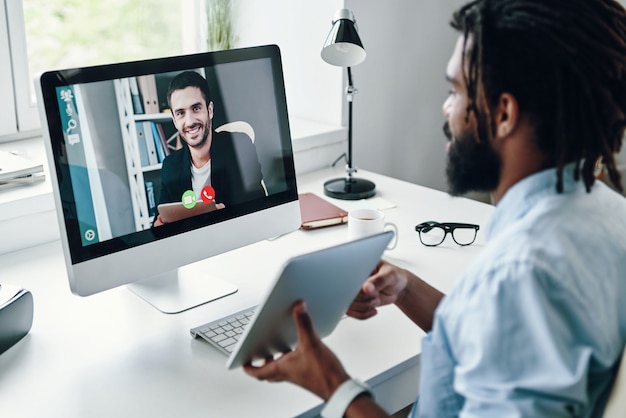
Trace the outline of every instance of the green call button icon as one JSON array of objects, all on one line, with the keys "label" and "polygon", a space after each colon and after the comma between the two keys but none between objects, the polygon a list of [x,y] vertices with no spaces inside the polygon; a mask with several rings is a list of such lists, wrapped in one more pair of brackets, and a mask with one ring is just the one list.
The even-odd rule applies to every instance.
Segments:
[{"label": "green call button icon", "polygon": [[182,198],[182,203],[185,208],[189,209],[193,208],[196,204],[197,200],[197,196],[193,190],[188,190],[183,193]]}]

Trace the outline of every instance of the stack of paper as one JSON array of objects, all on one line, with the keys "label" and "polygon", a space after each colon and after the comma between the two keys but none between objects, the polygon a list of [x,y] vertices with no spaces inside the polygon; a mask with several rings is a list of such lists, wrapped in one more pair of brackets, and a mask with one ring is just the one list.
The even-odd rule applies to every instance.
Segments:
[{"label": "stack of paper", "polygon": [[43,172],[43,165],[36,162],[9,152],[0,150],[0,189],[38,182],[45,179]]}]

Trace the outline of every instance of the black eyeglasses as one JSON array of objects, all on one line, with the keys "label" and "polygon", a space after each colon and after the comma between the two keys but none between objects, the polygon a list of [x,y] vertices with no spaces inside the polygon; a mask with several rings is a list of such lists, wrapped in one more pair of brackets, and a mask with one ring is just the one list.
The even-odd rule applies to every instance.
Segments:
[{"label": "black eyeglasses", "polygon": [[428,221],[416,225],[415,229],[419,234],[420,240],[423,245],[430,246],[438,246],[443,242],[447,234],[450,233],[455,243],[461,246],[466,246],[473,243],[479,229],[479,225],[463,223],[440,223],[432,221]]}]

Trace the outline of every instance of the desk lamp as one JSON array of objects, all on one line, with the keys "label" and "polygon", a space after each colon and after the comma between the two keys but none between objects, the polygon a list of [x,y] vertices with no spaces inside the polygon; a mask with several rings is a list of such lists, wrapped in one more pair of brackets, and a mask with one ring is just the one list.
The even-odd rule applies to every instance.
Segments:
[{"label": "desk lamp", "polygon": [[369,180],[352,177],[357,171],[353,164],[352,149],[352,120],[353,96],[357,91],[354,87],[352,79],[351,66],[358,65],[366,58],[366,54],[357,31],[356,21],[351,10],[347,9],[341,9],[336,12],[332,22],[332,27],[321,52],[322,59],[329,64],[347,68],[348,84],[346,90],[348,105],[348,154],[343,154],[334,162],[333,167],[343,156],[347,163],[346,167],[347,177],[327,180],[324,185],[324,193],[330,197],[348,200],[355,200],[372,197],[375,193],[375,184]]}]

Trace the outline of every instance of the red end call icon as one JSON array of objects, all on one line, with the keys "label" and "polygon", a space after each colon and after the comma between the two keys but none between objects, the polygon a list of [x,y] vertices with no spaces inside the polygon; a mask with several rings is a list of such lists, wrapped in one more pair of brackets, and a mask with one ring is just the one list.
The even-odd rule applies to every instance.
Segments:
[{"label": "red end call icon", "polygon": [[206,203],[210,203],[214,201],[215,199],[215,193],[214,189],[210,186],[205,186],[202,190],[200,196],[202,201]]}]

